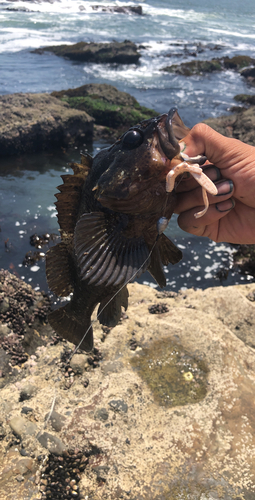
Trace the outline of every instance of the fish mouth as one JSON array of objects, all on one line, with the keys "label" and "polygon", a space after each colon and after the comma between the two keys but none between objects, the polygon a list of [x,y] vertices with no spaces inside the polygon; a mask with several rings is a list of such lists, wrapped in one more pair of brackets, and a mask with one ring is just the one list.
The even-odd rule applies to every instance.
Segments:
[{"label": "fish mouth", "polygon": [[184,125],[182,121],[177,112],[177,108],[174,107],[169,110],[168,114],[162,115],[159,120],[157,126],[158,137],[160,146],[165,156],[171,161],[175,156],[179,155],[180,151],[179,141],[189,132],[189,128]]}]

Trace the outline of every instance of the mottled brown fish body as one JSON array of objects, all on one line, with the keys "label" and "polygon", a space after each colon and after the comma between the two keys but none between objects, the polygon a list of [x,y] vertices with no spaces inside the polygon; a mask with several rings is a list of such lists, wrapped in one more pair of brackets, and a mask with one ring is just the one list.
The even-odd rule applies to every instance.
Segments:
[{"label": "mottled brown fish body", "polygon": [[95,308],[99,303],[98,316],[100,323],[109,326],[115,326],[120,319],[122,307],[128,308],[128,292],[125,284],[139,276],[147,269],[162,288],[166,283],[162,266],[177,263],[182,255],[179,249],[163,234],[158,235],[157,222],[163,216],[169,220],[175,208],[175,193],[166,193],[165,183],[167,174],[171,168],[171,162],[179,161],[179,141],[188,131],[174,108],[167,114],[142,122],[128,130],[117,142],[110,147],[102,150],[92,159],[89,155],[83,156],[81,164],[72,164],[74,174],[62,176],[64,183],[58,187],[59,191],[56,203],[61,236],[61,242],[47,252],[46,269],[49,286],[54,293],[63,297],[73,294],[68,304],[52,312],[49,316],[49,322],[58,334],[86,350],[91,350],[93,346],[93,335],[91,323],[91,316]]}]

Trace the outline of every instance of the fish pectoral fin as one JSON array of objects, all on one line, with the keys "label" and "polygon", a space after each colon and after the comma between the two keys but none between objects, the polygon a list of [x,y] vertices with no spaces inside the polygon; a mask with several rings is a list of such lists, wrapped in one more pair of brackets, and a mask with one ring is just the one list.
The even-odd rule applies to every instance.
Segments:
[{"label": "fish pectoral fin", "polygon": [[127,311],[128,303],[128,298],[129,294],[126,286],[122,289],[113,297],[109,296],[101,302],[97,313],[97,317],[100,323],[104,325],[109,327],[113,327],[117,325],[121,317],[121,307],[124,307]]},{"label": "fish pectoral fin", "polygon": [[64,297],[68,296],[73,290],[72,267],[71,258],[65,243],[61,242],[56,245],[48,250],[46,256],[46,272],[47,280],[49,287],[56,295]]},{"label": "fish pectoral fin", "polygon": [[[90,318],[84,316],[84,314],[79,316],[73,309],[72,302],[58,309],[51,312],[48,317],[49,322],[51,326],[56,332],[57,334],[76,345],[79,345],[79,348],[84,350],[88,352],[92,350],[93,346],[93,330],[91,324]],[[80,345],[80,343],[86,332],[86,335],[84,339]]]},{"label": "fish pectoral fin", "polygon": [[158,246],[161,260],[163,265],[168,265],[169,263],[174,264],[178,263],[182,258],[182,253],[178,248],[165,234],[161,234],[161,235],[158,241]]},{"label": "fish pectoral fin", "polygon": [[148,267],[149,261],[149,251],[143,237],[135,238],[129,238],[125,236],[124,232],[129,217],[122,214],[108,214],[101,212],[94,212],[92,213],[84,213],[80,218],[76,225],[74,236],[74,246],[78,264],[80,269],[80,274],[81,280],[88,280],[89,284],[109,286],[119,286],[132,280],[137,277]]}]

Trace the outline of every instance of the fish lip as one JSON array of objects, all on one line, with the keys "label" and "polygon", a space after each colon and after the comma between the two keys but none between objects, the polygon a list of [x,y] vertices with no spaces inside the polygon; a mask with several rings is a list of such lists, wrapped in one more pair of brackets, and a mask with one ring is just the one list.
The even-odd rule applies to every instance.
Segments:
[{"label": "fish lip", "polygon": [[[175,136],[173,131],[172,120],[174,115],[177,111],[177,107],[174,107],[169,110],[168,114],[163,114],[160,118],[157,123],[157,130],[159,141],[159,143],[164,154],[169,160],[171,160],[180,153],[180,148],[179,143]],[[162,123],[162,117],[165,126],[164,128],[167,133],[167,135],[163,132],[162,127],[158,126]]]}]

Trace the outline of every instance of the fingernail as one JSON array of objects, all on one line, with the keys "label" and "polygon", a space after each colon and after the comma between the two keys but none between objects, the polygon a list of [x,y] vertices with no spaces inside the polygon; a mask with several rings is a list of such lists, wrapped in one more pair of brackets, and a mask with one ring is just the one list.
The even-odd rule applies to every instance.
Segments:
[{"label": "fingernail", "polygon": [[216,184],[216,185],[218,192],[218,193],[216,196],[226,195],[232,193],[234,186],[232,180],[225,180],[223,181]]},{"label": "fingernail", "polygon": [[181,141],[180,143],[179,141],[180,151],[180,152],[184,152],[186,148],[186,146],[185,142]]},{"label": "fingernail", "polygon": [[218,211],[222,213],[225,212],[227,212],[234,208],[235,204],[234,200],[231,197],[230,199],[220,203],[216,204],[215,206],[217,210]]},{"label": "fingernail", "polygon": [[221,172],[219,168],[215,166],[211,165],[208,165],[207,167],[203,169],[203,172],[207,175],[208,175],[211,180],[215,182],[215,181],[219,181],[221,178]]}]

